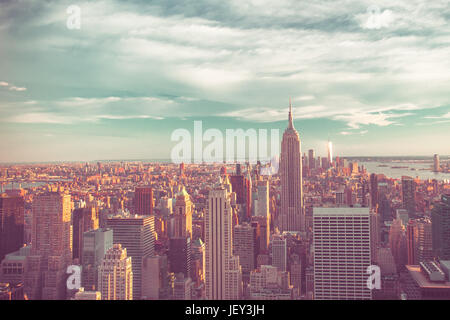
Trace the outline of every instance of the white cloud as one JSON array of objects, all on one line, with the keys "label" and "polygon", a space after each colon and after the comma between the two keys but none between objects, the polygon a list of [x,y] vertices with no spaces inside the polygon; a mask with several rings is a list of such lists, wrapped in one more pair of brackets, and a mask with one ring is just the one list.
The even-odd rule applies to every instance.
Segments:
[{"label": "white cloud", "polygon": [[9,90],[14,91],[25,91],[28,90],[24,87],[21,87],[11,86],[10,85]]},{"label": "white cloud", "polygon": [[73,122],[71,118],[66,116],[59,116],[54,114],[48,113],[26,113],[16,116],[10,117],[12,118],[7,119],[7,122],[20,123],[37,123],[58,124],[68,124]]},{"label": "white cloud", "polygon": [[355,112],[347,114],[337,115],[333,117],[335,120],[339,120],[347,122],[348,127],[354,129],[359,129],[363,125],[369,125],[386,126],[397,123],[393,119],[412,115],[411,113],[393,114],[389,114],[378,112],[380,113],[366,113],[355,110],[353,111]]},{"label": "white cloud", "polygon": [[340,134],[345,136],[350,135],[363,135],[369,132],[367,131],[369,130],[363,130],[361,131],[341,131]]},{"label": "white cloud", "polygon": [[307,95],[303,96],[296,97],[292,100],[295,102],[296,101],[306,101],[313,100],[316,98],[312,95]]},{"label": "white cloud", "polygon": [[440,116],[426,116],[423,118],[430,119],[450,119],[450,112],[447,113]]},{"label": "white cloud", "polygon": [[18,87],[13,85],[9,83],[4,81],[0,81],[0,87],[9,87],[7,88],[11,91],[25,91],[28,90],[24,87]]}]

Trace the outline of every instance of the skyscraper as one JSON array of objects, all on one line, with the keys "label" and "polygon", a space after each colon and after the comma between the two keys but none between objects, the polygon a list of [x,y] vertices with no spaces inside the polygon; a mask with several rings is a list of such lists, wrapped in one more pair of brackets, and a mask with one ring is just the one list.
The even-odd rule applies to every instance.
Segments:
[{"label": "skyscraper", "polygon": [[135,188],[135,195],[134,199],[135,209],[136,214],[141,215],[152,215],[153,213],[153,205],[154,207],[153,198],[153,191],[152,187],[148,186],[140,186]]},{"label": "skyscraper", "polygon": [[233,254],[239,257],[239,261],[242,268],[242,272],[248,275],[256,266],[256,257],[258,253],[259,245],[255,228],[246,222],[245,224],[237,225],[234,227],[233,242]]},{"label": "skyscraper", "polygon": [[330,167],[333,161],[332,148],[332,142],[330,141],[328,141],[327,148],[327,153],[328,167]]},{"label": "skyscraper", "polygon": [[169,242],[169,249],[168,256],[170,268],[170,272],[172,272],[176,274],[180,273],[184,274],[186,278],[191,277],[191,252],[192,254],[191,245],[191,240],[189,236],[184,237],[171,238]]},{"label": "skyscraper", "polygon": [[407,250],[406,231],[401,219],[399,218],[395,218],[392,223],[389,230],[389,240],[388,238],[390,248],[395,261],[398,267],[405,265],[407,261]]},{"label": "skyscraper", "polygon": [[31,253],[27,258],[26,283],[26,289],[28,296],[32,299],[57,300],[65,298],[65,285],[66,267],[72,262],[71,231],[71,197],[67,194],[56,192],[44,192],[35,197],[32,208],[33,212],[32,246]]},{"label": "skyscraper", "polygon": [[281,148],[280,167],[281,195],[281,210],[278,223],[281,231],[302,231],[303,225],[302,217],[303,213],[302,168],[301,148],[299,135],[293,125],[292,110],[292,106],[290,102],[289,111],[289,119],[288,126],[283,135]]},{"label": "skyscraper", "polygon": [[441,201],[437,202],[434,206],[431,213],[432,223],[432,235],[433,251],[440,259],[445,260],[450,260],[450,194],[443,194],[441,197]]},{"label": "skyscraper", "polygon": [[113,233],[112,229],[98,229],[85,232],[83,238],[83,246],[81,252],[82,274],[82,286],[88,291],[97,289],[98,281],[98,269],[106,253],[113,245]]},{"label": "skyscraper", "polygon": [[308,152],[308,156],[309,168],[310,170],[315,168],[315,159],[314,150],[312,149],[311,148]]},{"label": "skyscraper", "polygon": [[173,215],[174,225],[173,233],[172,237],[188,237],[192,238],[192,217],[193,205],[189,195],[183,186],[180,192],[176,196],[176,200],[175,207]]},{"label": "skyscraper", "polygon": [[250,203],[251,199],[251,183],[246,176],[243,175],[239,166],[240,175],[235,175],[230,177],[230,183],[231,181],[233,191],[236,195],[236,201],[239,206],[240,204],[241,209],[239,213],[240,214],[239,218],[243,221],[247,221],[249,216],[248,215],[251,209]]},{"label": "skyscraper", "polygon": [[99,220],[96,208],[92,206],[85,208],[79,208],[74,210],[72,214],[73,238],[73,259],[81,258],[81,254],[83,243],[83,236],[86,231],[94,230],[99,227]]},{"label": "skyscraper", "polygon": [[144,257],[150,256],[154,256],[154,247],[155,237],[154,233],[155,229],[154,224],[154,216],[147,216],[123,214],[109,217],[107,221],[107,227],[113,229],[113,244],[121,244],[123,248],[126,248],[128,256],[131,257],[133,273],[133,299],[137,300],[141,299],[141,281],[142,261]]},{"label": "skyscraper", "polygon": [[287,240],[280,237],[274,237],[273,241],[272,242],[272,265],[276,267],[277,267],[278,271],[286,271],[287,269]]},{"label": "skyscraper", "polygon": [[432,226],[430,218],[421,218],[423,219],[410,220],[407,224],[406,230],[407,238],[407,265],[417,265],[421,262],[429,261],[433,260],[432,235]]},{"label": "skyscraper", "polygon": [[192,298],[192,290],[193,286],[192,279],[189,277],[185,277],[184,273],[178,273],[180,274],[176,274],[176,277],[173,284],[173,299],[176,300],[191,300]]},{"label": "skyscraper", "polygon": [[161,256],[145,257],[143,262],[142,273],[142,298],[148,300],[152,300],[165,299],[169,297],[169,288],[168,265],[168,260],[166,254]]},{"label": "skyscraper", "polygon": [[0,194],[0,262],[5,256],[5,255],[16,251],[20,249],[24,242],[24,205],[25,205],[23,196],[9,196],[6,194]]},{"label": "skyscraper", "polygon": [[370,229],[370,219],[369,208],[313,208],[314,284],[314,299],[321,300],[350,300],[371,299],[372,295],[371,291],[367,286],[367,269],[371,264]]},{"label": "skyscraper", "polygon": [[416,189],[416,185],[414,179],[410,177],[404,176],[402,176],[402,193],[403,207],[407,210],[410,215],[415,213],[416,207],[416,199],[415,195]]},{"label": "skyscraper", "polygon": [[259,251],[261,253],[265,253],[268,249],[268,247],[270,239],[270,216],[253,216],[251,221],[253,222],[251,223],[257,223],[259,228],[259,240],[260,238]]},{"label": "skyscraper", "polygon": [[133,300],[133,277],[131,257],[127,257],[127,249],[122,247],[120,244],[114,244],[114,246],[108,250],[104,258],[98,271],[99,285],[98,289],[101,293],[102,300]]},{"label": "skyscraper", "polygon": [[225,184],[220,182],[209,192],[208,201],[208,210],[205,217],[206,267],[206,298],[209,300],[222,300],[239,299],[242,294],[242,272],[239,263],[239,257],[233,255],[232,249],[233,237],[233,223],[232,219],[233,215],[233,210],[231,206],[231,185],[226,177]]},{"label": "skyscraper", "polygon": [[371,207],[373,208],[377,208],[379,202],[378,193],[378,179],[377,174],[373,173],[370,176],[370,191]]},{"label": "skyscraper", "polygon": [[257,184],[257,204],[255,210],[255,214],[256,216],[260,216],[267,217],[269,214],[269,185],[267,180],[262,180],[264,181],[258,181]]},{"label": "skyscraper", "polygon": [[434,163],[433,170],[435,172],[439,172],[440,170],[440,163],[439,156],[438,154],[434,154],[433,165]]}]

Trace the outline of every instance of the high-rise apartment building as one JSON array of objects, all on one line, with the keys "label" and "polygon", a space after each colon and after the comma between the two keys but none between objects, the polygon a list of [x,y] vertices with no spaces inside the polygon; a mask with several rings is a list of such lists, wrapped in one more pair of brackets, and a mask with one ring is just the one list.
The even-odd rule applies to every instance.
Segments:
[{"label": "high-rise apartment building", "polygon": [[370,217],[369,208],[313,208],[313,230],[314,238],[313,242],[314,252],[314,299],[321,300],[349,300],[371,299],[372,295],[371,291],[367,286],[367,269],[371,264],[370,231]]}]

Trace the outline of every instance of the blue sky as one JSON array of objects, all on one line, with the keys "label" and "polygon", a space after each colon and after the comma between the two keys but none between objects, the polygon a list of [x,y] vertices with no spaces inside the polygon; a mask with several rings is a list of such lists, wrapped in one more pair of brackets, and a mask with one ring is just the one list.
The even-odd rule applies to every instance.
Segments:
[{"label": "blue sky", "polygon": [[[288,98],[292,97],[296,127],[301,136],[303,152],[313,147],[318,155],[325,155],[328,136],[333,142],[335,155],[416,155],[449,154],[450,122],[450,5],[448,0],[357,1],[241,0],[219,1],[210,0],[110,1],[1,1],[0,7],[0,162],[116,159],[169,158],[171,149],[176,143],[170,140],[171,133],[178,128],[193,130],[193,120],[202,120],[205,128],[231,129],[244,128],[285,128],[287,121]],[[77,5],[81,10],[81,29],[67,29],[67,7]]]}]

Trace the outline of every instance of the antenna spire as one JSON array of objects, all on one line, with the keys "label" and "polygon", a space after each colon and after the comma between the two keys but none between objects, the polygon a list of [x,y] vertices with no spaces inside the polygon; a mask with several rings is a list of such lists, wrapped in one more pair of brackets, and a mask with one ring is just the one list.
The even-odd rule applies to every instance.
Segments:
[{"label": "antenna spire", "polygon": [[293,122],[292,113],[292,109],[291,98],[289,98],[289,116],[288,118],[289,122],[289,126],[287,127],[292,128],[293,128]]}]

